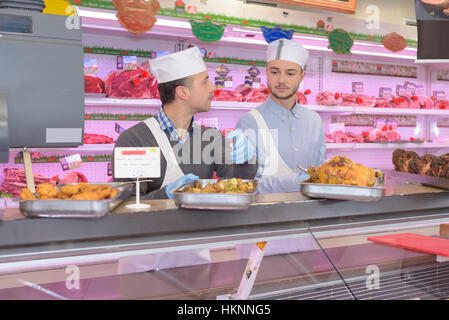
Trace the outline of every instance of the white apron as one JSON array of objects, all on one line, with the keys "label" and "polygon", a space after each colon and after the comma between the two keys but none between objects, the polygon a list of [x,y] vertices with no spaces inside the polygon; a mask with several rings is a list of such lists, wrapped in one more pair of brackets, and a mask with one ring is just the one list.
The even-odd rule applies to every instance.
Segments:
[{"label": "white apron", "polygon": [[[211,263],[210,249],[199,249],[197,250],[191,250],[172,252],[139,255],[119,258],[118,269],[118,274],[131,273],[170,268]],[[166,134],[161,129],[159,123],[156,118],[152,117],[144,121],[155,138],[158,145],[167,162],[167,167],[161,189],[168,184],[181,178],[184,174],[178,164],[176,158]]]},{"label": "white apron", "polygon": [[[263,117],[257,109],[254,109],[248,113],[255,119],[257,125],[259,142],[263,144],[265,152],[265,164],[261,177],[276,176],[291,176],[297,174],[289,168],[279,153],[274,140],[266,123]],[[271,255],[302,251],[313,250],[317,248],[316,243],[312,236],[307,235],[306,237],[272,241],[267,242],[264,251],[264,255]],[[236,254],[238,259],[248,259],[253,244],[245,245],[236,245]]]}]

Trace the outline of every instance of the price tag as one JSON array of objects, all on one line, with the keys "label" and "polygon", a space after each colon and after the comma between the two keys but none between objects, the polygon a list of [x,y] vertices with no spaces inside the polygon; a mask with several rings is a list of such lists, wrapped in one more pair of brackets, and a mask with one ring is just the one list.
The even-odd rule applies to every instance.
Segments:
[{"label": "price tag", "polygon": [[225,82],[223,78],[224,77],[215,77],[215,87],[218,88],[224,88],[225,86]]},{"label": "price tag", "polygon": [[93,59],[85,59],[84,62],[84,73],[87,74],[94,74],[98,73],[98,65],[97,60]]},{"label": "price tag", "polygon": [[407,91],[405,87],[406,86],[398,85],[397,84],[396,90],[396,94],[400,96],[401,96],[405,95]]},{"label": "price tag", "polygon": [[386,119],[382,118],[377,118],[375,121],[375,128],[378,129],[382,129],[385,125],[386,127],[387,123]]},{"label": "price tag", "polygon": [[141,148],[124,147],[120,148],[115,148],[114,155],[114,178],[156,178],[160,177],[160,149],[156,147],[152,148]]},{"label": "price tag", "polygon": [[123,57],[121,56],[117,56],[116,61],[117,66],[116,69],[121,70],[123,69]]},{"label": "price tag", "polygon": [[82,166],[82,160],[80,154],[76,154],[74,155],[73,155],[61,158],[60,159],[59,161],[61,165],[63,171],[71,170]]},{"label": "price tag", "polygon": [[355,93],[360,93],[364,91],[364,83],[362,82],[353,82],[352,85],[352,92]]},{"label": "price tag", "polygon": [[121,132],[125,131],[125,129],[117,123],[115,123],[115,131],[120,134]]},{"label": "price tag", "polygon": [[201,119],[201,124],[205,126],[206,127],[217,128],[218,130],[218,118],[205,118]]},{"label": "price tag", "polygon": [[123,56],[123,69],[126,70],[136,70],[137,68],[137,57],[135,56]]},{"label": "price tag", "polygon": [[380,87],[379,93],[379,97],[384,98],[390,98],[392,95],[392,90],[391,88],[383,87],[381,89]]},{"label": "price tag", "polygon": [[414,95],[420,96],[424,95],[424,86],[422,85],[417,85],[415,91]]},{"label": "price tag", "polygon": [[335,132],[340,131],[344,133],[345,131],[345,124],[343,123],[329,123],[329,130],[330,134],[333,134]]},{"label": "price tag", "polygon": [[412,95],[415,95],[416,87],[417,87],[415,83],[407,81],[405,81],[405,87],[406,91]]},{"label": "price tag", "polygon": [[433,91],[433,95],[436,99],[438,101],[445,100],[446,96],[445,92],[443,91]]}]

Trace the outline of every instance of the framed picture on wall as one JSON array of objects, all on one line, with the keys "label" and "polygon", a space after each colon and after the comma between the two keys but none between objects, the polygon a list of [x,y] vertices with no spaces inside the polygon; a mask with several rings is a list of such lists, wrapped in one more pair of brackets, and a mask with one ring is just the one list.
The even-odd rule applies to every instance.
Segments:
[{"label": "framed picture on wall", "polygon": [[356,10],[356,0],[272,0],[275,2],[295,5],[314,8],[351,14],[355,14]]}]

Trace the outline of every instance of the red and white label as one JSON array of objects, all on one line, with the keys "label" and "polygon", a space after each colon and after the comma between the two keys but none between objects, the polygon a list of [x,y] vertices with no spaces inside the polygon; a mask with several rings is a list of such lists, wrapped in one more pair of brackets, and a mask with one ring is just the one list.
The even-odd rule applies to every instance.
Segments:
[{"label": "red and white label", "polygon": [[156,178],[160,177],[160,149],[155,147],[153,148],[136,148],[125,147],[121,148],[115,148],[114,155],[114,178]]}]

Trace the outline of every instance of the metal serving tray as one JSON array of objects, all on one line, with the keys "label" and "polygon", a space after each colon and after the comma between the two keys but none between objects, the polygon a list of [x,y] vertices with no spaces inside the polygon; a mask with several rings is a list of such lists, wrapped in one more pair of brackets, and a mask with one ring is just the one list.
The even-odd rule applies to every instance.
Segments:
[{"label": "metal serving tray", "polygon": [[255,189],[253,193],[235,194],[200,193],[185,193],[180,191],[199,182],[204,188],[209,183],[214,184],[219,180],[213,179],[200,179],[198,180],[184,185],[173,191],[174,200],[176,205],[181,208],[203,210],[246,210],[254,202],[257,191],[257,181],[250,179],[242,179],[243,182],[253,182]]},{"label": "metal serving tray", "polygon": [[419,183],[423,185],[435,187],[440,188],[445,190],[449,190],[449,179],[431,176],[410,173],[391,170],[386,173],[389,178],[398,178],[406,181]]},{"label": "metal serving tray", "polygon": [[340,200],[361,201],[369,202],[373,201],[377,201],[382,198],[384,191],[384,177],[376,178],[376,184],[372,187],[364,187],[344,185],[327,184],[309,183],[302,183],[300,186],[300,192],[304,195],[313,198],[320,198]]},{"label": "metal serving tray", "polygon": [[[22,214],[28,217],[66,218],[98,218],[106,215],[113,210],[123,202],[130,197],[133,191],[133,184],[123,185],[119,185],[116,183],[108,183],[111,187],[111,189],[119,189],[122,191],[112,199],[100,200],[21,200],[19,207]],[[97,185],[102,185],[107,183],[91,183]],[[57,187],[62,187],[63,185]]]}]

